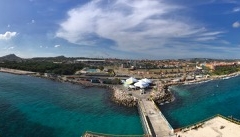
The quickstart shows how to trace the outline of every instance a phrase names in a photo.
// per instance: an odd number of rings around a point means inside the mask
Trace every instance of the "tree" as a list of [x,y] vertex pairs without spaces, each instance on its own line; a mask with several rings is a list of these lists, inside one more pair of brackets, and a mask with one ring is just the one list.
[[101,66],[98,68],[102,71],[105,69],[103,68],[105,67]]

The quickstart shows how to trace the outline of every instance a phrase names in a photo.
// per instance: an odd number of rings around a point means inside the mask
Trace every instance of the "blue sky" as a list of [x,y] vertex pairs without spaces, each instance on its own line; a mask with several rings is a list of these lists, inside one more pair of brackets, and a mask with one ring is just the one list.
[[56,56],[63,55],[69,57],[106,57],[130,59],[165,59],[188,58],[240,58],[240,1],[236,0],[137,0],[47,0],[1,0],[0,3],[0,56],[2,56],[13,53],[21,57],[28,58],[33,57]]

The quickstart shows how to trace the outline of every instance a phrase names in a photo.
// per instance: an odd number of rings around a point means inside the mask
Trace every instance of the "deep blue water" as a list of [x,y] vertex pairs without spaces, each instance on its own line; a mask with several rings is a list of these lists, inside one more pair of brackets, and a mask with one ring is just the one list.
[[177,128],[189,125],[194,123],[205,119],[215,115],[220,114],[224,116],[232,116],[235,118],[240,119],[240,76],[225,80],[217,80],[204,83],[200,84],[175,86],[171,89],[177,99],[174,102],[160,106],[162,112],[172,126],[173,128]]
[[22,76],[3,73],[0,73],[0,136],[3,137],[67,137],[79,137],[86,131],[90,131],[113,134],[143,134],[143,131],[139,116],[136,108],[128,108],[117,105],[110,101],[109,91],[100,88],[91,88],[85,89],[81,86],[68,83],[61,83],[39,78],[27,76]]

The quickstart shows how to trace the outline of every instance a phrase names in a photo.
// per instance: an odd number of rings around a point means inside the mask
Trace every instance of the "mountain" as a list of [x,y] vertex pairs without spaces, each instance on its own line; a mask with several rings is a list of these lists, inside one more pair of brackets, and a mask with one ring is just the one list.
[[19,57],[14,54],[10,54],[2,57],[0,57],[0,62],[9,61],[23,62],[21,61],[25,60]]

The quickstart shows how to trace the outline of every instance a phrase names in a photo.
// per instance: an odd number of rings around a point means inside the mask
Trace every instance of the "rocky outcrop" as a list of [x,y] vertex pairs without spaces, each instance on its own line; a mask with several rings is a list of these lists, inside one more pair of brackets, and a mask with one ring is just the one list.
[[168,88],[168,86],[165,86],[161,91],[157,93],[153,96],[152,95],[152,100],[159,104],[168,102],[172,102],[174,100],[174,96]]
[[129,94],[116,87],[112,87],[113,92],[112,96],[112,100],[118,104],[124,105],[125,106],[132,107],[137,106],[137,98],[136,98]]

